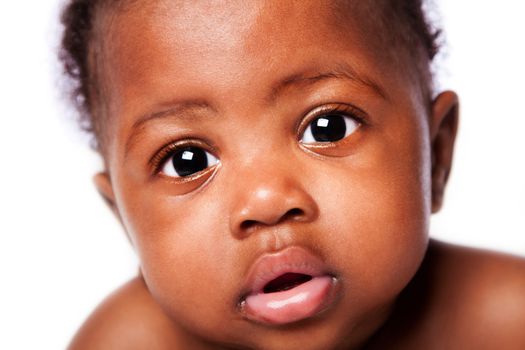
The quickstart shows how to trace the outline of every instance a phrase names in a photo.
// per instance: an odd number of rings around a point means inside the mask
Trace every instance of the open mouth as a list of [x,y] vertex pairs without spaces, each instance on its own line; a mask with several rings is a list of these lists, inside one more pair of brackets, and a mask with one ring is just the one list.
[[283,325],[312,317],[334,303],[335,294],[338,289],[338,279],[328,273],[325,265],[318,257],[299,247],[290,247],[280,252],[263,255],[253,265],[247,277],[245,288],[248,292],[242,296],[239,304],[242,312],[248,319],[258,322],[275,325]]
[[298,273],[285,273],[267,283],[263,288],[263,293],[267,294],[272,293],[280,292],[292,289],[306,282],[310,281],[313,277],[310,275]]

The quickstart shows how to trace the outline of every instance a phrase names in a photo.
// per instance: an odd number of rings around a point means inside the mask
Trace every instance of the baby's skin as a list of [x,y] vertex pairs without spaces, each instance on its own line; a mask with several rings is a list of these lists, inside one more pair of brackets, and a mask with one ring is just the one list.
[[135,0],[104,11],[98,16],[90,61],[96,77],[93,112],[105,123],[101,143],[106,169],[94,177],[97,187],[121,222],[140,259],[140,275],[115,292],[90,317],[72,341],[71,349],[525,349],[525,260],[515,257],[453,246],[429,240],[429,216],[440,209],[451,164],[458,119],[458,98],[449,90],[432,97],[411,49],[388,42],[363,4],[313,1],[207,1]]

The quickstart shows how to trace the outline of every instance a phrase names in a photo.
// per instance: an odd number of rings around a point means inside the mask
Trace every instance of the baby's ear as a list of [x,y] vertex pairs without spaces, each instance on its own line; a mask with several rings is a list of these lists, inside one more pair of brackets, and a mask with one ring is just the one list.
[[451,170],[453,156],[454,144],[458,126],[459,110],[459,102],[458,97],[453,91],[445,91],[438,95],[433,102],[430,130],[431,134],[432,160],[432,212],[434,213],[440,210],[442,205],[445,187]]
[[116,206],[114,193],[113,191],[110,177],[108,173],[104,171],[105,172],[100,172],[96,174],[93,178],[93,180],[98,191],[115,215],[119,218],[119,214]]

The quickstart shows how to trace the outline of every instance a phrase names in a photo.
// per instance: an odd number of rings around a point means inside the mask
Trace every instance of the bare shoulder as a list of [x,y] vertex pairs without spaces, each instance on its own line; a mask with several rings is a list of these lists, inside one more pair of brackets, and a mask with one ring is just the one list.
[[515,256],[483,250],[461,247],[438,242],[432,242],[429,252],[428,269],[431,273],[433,290],[433,311],[439,326],[459,342],[455,345],[475,346],[479,348],[525,349],[525,259]]
[[76,335],[69,346],[70,350],[92,349],[96,350],[113,349],[172,349],[176,347],[176,342],[174,325],[165,315],[152,298],[142,279],[138,277],[130,281],[106,298],[85,322]]
[[447,293],[453,293],[464,298],[463,302],[477,302],[491,306],[496,302],[499,306],[500,311],[508,311],[511,317],[513,307],[507,310],[506,303],[516,306],[520,303],[525,306],[525,258],[491,251],[457,246],[440,242],[433,242],[429,252],[432,257],[430,263],[434,269],[435,277],[444,282],[440,290]]
[[417,274],[398,298],[390,318],[370,342],[369,349],[462,349],[525,349],[525,259],[509,255],[431,241],[427,254]]

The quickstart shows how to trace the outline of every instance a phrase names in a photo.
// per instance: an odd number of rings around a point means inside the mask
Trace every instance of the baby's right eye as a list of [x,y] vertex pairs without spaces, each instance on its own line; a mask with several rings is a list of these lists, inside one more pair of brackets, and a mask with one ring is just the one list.
[[200,172],[218,163],[218,159],[208,152],[199,147],[193,146],[188,146],[179,148],[172,152],[163,165],[161,171],[164,175],[172,177],[186,177]]

